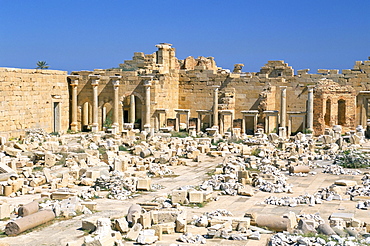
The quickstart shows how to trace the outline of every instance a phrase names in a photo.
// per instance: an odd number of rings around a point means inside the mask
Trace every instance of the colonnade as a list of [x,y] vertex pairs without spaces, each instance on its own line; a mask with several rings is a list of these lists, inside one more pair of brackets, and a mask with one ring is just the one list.
[[[287,86],[280,86],[280,111],[276,110],[267,110],[263,111],[265,118],[265,129],[267,133],[271,132],[274,128],[278,129],[279,124],[281,130],[288,130],[287,135],[290,135],[291,131],[292,117],[303,117],[303,121],[308,122],[303,124],[304,129],[306,125],[312,132],[313,128],[313,99],[314,86],[308,86],[307,108],[305,112],[287,112]],[[202,116],[207,115],[212,119],[209,125],[219,129],[220,133],[223,134],[225,130],[225,116],[231,115],[231,124],[230,129],[232,132],[234,117],[234,110],[219,110],[218,101],[219,86],[214,86],[213,101],[213,106],[212,110],[195,110],[198,114],[196,127],[197,131],[201,131]],[[91,128],[92,132],[100,131],[98,111],[99,113],[99,90],[100,75],[94,75],[90,74],[89,78],[92,88],[92,117]],[[70,75],[71,97],[71,118],[70,129],[73,131],[78,131],[78,88],[80,75]],[[120,112],[119,92],[121,76],[109,76],[113,86],[113,123],[112,125],[113,133],[119,133],[120,129],[119,110]],[[151,127],[151,89],[153,76],[143,76],[144,81],[143,85],[145,94],[144,103],[145,107],[143,121],[143,128],[148,131]],[[257,110],[247,110],[242,112],[242,122],[241,131],[246,134],[246,117],[253,117],[253,131],[256,131],[260,112]],[[190,109],[174,109],[176,116],[175,130],[180,131],[180,115],[186,115],[186,125],[189,129]],[[164,113],[166,123],[168,109],[155,109],[153,116],[156,130],[161,129],[161,119],[160,115]],[[130,101],[128,118],[130,123],[134,124],[136,117],[135,113],[136,105],[134,94],[130,94]],[[363,116],[365,110],[361,110]],[[289,122],[286,121],[289,114]],[[270,118],[275,117],[275,121]]]

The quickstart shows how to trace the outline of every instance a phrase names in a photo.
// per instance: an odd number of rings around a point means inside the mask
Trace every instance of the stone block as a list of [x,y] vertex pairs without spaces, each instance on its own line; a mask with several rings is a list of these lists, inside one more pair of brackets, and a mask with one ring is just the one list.
[[250,186],[245,186],[238,189],[238,195],[248,196],[252,196],[254,195],[254,191],[252,187]]
[[162,239],[162,229],[161,225],[154,225],[150,228],[153,229],[155,232],[155,236],[157,236],[159,241],[163,240]]
[[330,215],[330,219],[338,218],[342,219],[347,222],[348,222],[354,219],[354,213],[333,213]]
[[151,190],[151,179],[149,178],[139,178],[137,184],[137,190],[143,190],[147,191]]
[[129,230],[129,226],[127,220],[124,218],[119,218],[121,219],[116,219],[114,223],[115,229],[121,232],[122,233],[127,233]]
[[96,170],[88,170],[87,172],[86,170],[86,174],[85,172],[87,178],[89,178],[95,181],[96,179],[100,177],[101,173],[100,175],[100,171]]
[[141,230],[142,230],[142,225],[140,223],[136,223],[129,231],[126,236],[127,239],[131,240],[136,241],[139,235]]
[[353,186],[357,185],[357,182],[354,180],[338,180],[333,184],[337,185],[346,186]]
[[0,220],[7,218],[10,218],[10,205],[8,203],[4,202],[5,203],[0,204]]
[[157,225],[161,226],[162,230],[162,233],[165,234],[171,234],[175,233],[175,223],[173,222],[169,222],[171,223],[165,223],[159,224]]
[[204,197],[203,192],[199,191],[190,191],[189,194],[189,202],[192,203],[203,203],[204,201]]
[[173,192],[172,190],[172,194],[171,198],[172,204],[177,203],[184,204],[184,203],[187,198],[188,193],[187,190],[174,190]]
[[145,230],[146,229],[147,229],[151,227],[151,213],[149,212],[145,213],[143,213],[140,215],[139,222]]
[[85,206],[87,208],[91,211],[96,211],[96,209],[97,203],[95,202],[81,202],[81,205]]

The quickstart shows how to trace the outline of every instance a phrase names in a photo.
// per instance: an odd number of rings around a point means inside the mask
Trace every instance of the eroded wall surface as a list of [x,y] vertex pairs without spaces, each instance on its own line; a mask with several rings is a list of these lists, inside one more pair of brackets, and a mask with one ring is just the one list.
[[67,71],[26,69],[6,68],[0,68],[0,134],[10,137],[22,135],[25,129],[42,128],[47,132],[62,131],[67,131],[69,126],[69,95],[68,84],[66,79],[67,75]]

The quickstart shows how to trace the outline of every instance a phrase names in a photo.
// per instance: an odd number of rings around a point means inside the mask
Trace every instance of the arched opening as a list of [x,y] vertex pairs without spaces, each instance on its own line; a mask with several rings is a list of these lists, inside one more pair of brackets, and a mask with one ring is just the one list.
[[140,98],[136,96],[135,97],[135,115],[134,128],[141,129],[142,129],[143,117],[144,111],[144,107],[142,102]]
[[134,128],[137,129],[141,129],[142,127],[142,119],[145,112],[143,112],[144,109],[143,100],[139,97],[133,94],[129,95],[127,95],[123,98],[121,99],[122,105],[122,122],[125,123],[134,123]]
[[338,101],[338,125],[345,125],[346,123],[346,104],[345,100],[341,99],[339,100]]
[[325,125],[330,126],[331,110],[331,100],[329,99],[327,99],[326,102],[325,114],[324,117]]
[[130,105],[130,99],[129,97],[125,97],[125,99],[124,97],[121,103],[122,103],[122,123],[130,123],[129,115]]
[[102,106],[101,111],[102,109],[102,123],[103,129],[106,129],[111,128],[111,127],[113,123],[113,108],[111,104],[110,103],[106,103]]
[[89,126],[92,122],[92,107],[90,103],[89,102],[85,102],[82,106],[82,113],[81,126],[81,130],[85,132],[91,130]]

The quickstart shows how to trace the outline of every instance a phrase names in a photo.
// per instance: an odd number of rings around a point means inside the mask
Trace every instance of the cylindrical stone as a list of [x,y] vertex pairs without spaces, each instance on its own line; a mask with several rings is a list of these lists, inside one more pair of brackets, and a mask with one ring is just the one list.
[[274,215],[258,215],[256,218],[256,225],[263,228],[265,227],[271,230],[279,232],[286,231],[288,230],[289,220],[280,216]]
[[152,153],[150,149],[143,149],[140,153],[140,157],[144,158],[150,156]]
[[325,235],[336,235],[335,231],[331,228],[329,224],[323,224],[319,225],[317,229],[318,229],[319,232]]
[[49,210],[43,210],[14,221],[8,223],[5,228],[5,233],[8,235],[16,235],[27,230],[52,220],[56,217],[53,211]]
[[38,212],[39,208],[39,203],[37,201],[33,201],[33,202],[27,204],[20,207],[19,207],[18,211],[18,215],[24,217],[35,213]]
[[142,214],[141,213],[141,206],[137,204],[132,204],[134,205],[131,205],[128,211],[127,217],[127,221],[130,223],[131,223],[135,222],[133,220],[133,214],[136,213]]
[[292,173],[309,173],[310,171],[310,170],[309,166],[301,165],[297,165],[299,166],[290,166],[289,168],[289,172]]

